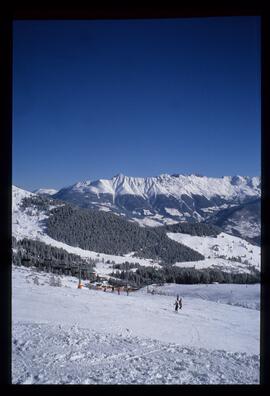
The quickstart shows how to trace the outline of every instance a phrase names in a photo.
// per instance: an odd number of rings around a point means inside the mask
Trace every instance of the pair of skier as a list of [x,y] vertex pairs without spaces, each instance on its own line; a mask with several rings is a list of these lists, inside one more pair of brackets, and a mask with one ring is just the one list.
[[178,294],[175,302],[174,304],[175,306],[175,311],[178,312],[178,309],[182,309],[182,299],[181,297],[180,299]]

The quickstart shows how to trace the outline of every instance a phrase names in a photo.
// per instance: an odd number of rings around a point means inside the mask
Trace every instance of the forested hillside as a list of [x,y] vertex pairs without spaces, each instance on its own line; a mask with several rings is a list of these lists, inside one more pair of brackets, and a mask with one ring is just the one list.
[[13,236],[12,241],[13,252],[12,253],[12,261],[14,265],[33,266],[41,269],[60,274],[64,274],[77,275],[79,266],[84,272],[89,272],[87,275],[92,272],[95,265],[95,260],[89,258],[87,259],[83,259],[77,255],[68,253],[68,252],[61,248],[54,247],[43,242],[27,239],[17,241]]
[[138,224],[130,222],[111,213],[105,213],[94,210],[79,208],[68,204],[63,206],[52,209],[48,218],[45,222],[48,235],[57,240],[68,244],[72,246],[77,246],[83,249],[102,253],[119,255],[134,252],[135,256],[161,260],[162,264],[167,264],[184,261],[190,261],[203,260],[204,256],[187,247],[169,239],[164,232],[150,228],[142,228]]

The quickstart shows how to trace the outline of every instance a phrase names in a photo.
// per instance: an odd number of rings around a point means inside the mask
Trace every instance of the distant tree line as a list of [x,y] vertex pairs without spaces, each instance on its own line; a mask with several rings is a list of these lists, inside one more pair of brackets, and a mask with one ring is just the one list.
[[24,238],[23,240],[17,241],[13,236],[12,241],[12,246],[13,250],[12,255],[12,261],[14,265],[34,266],[42,270],[59,274],[78,276],[79,272],[79,268],[81,268],[81,274],[82,278],[89,278],[97,261],[99,261],[90,258],[84,259],[77,255],[69,253],[63,249],[52,246],[39,241],[32,240]]
[[260,283],[260,272],[254,269],[251,273],[228,273],[215,268],[210,268],[197,270],[193,268],[181,268],[172,266],[168,266],[160,268],[146,267],[141,267],[136,270],[136,272],[130,271],[117,271],[109,275],[116,277],[129,284],[139,287],[156,283],[166,283],[189,284],[207,284],[215,282],[222,283],[252,284],[256,283]]
[[113,267],[115,269],[123,270],[127,270],[135,268],[139,268],[142,266],[138,263],[132,263],[125,261],[127,262],[116,264],[114,264]]
[[207,236],[216,237],[223,231],[220,227],[213,225],[204,223],[200,223],[182,222],[183,223],[179,223],[155,227],[156,230],[164,232],[181,233],[188,234],[194,236]]

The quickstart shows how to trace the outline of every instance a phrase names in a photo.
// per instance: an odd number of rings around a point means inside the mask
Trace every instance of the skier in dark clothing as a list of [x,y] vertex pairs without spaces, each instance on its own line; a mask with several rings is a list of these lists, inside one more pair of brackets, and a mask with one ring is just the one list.
[[179,301],[177,298],[174,304],[175,306],[175,311],[178,312],[179,306]]
[[180,298],[179,303],[179,309],[182,309],[182,298]]

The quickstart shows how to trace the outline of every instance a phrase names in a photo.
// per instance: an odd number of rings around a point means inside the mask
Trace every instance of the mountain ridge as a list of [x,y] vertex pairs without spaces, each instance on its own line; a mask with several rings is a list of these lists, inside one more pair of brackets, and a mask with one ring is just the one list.
[[[142,226],[156,226],[181,222],[208,222],[217,221],[220,212],[233,207],[237,208],[256,200],[260,203],[261,189],[261,180],[259,176],[231,176],[213,177],[191,174],[187,175],[179,174],[163,174],[153,177],[131,177],[119,174],[109,179],[104,179],[80,181],[70,186],[64,187],[50,197],[65,201],[86,208],[93,208],[105,211],[109,211],[137,222]],[[255,227],[257,234],[252,236],[247,227],[239,227],[245,232],[238,234],[244,237],[254,237],[258,239],[260,228],[259,209],[257,216],[252,222]],[[247,209],[247,216],[250,216]]]
[[163,174],[151,177],[134,177],[125,175],[121,173],[109,179],[101,178],[93,181],[89,180],[79,181],[69,186],[64,187],[58,191],[71,189],[78,192],[87,192],[95,194],[102,194],[123,195],[130,194],[149,198],[153,195],[157,195],[161,194],[170,195],[178,197],[181,194],[196,194],[200,193],[206,196],[211,197],[216,194],[228,197],[238,194],[254,196],[260,195],[260,176],[243,176],[237,175],[233,176],[211,177],[194,174],[175,174],[171,175],[167,174]]

